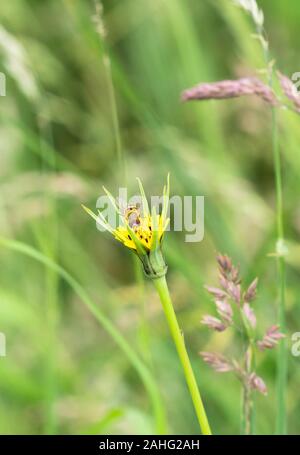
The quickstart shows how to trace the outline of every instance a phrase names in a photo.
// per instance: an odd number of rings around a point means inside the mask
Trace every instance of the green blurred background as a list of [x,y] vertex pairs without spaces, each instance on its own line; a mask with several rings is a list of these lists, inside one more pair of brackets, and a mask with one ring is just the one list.
[[[216,251],[228,254],[240,265],[246,284],[259,275],[259,293],[256,306],[261,331],[275,322],[277,317],[276,262],[269,254],[275,250],[275,201],[269,108],[259,100],[247,98],[225,102],[183,104],[179,101],[181,90],[199,82],[240,77],[263,67],[263,59],[248,17],[228,0],[108,0],[103,2],[106,39],[101,44],[93,23],[94,3],[87,0],[16,0],[0,4],[0,69],[7,77],[6,97],[0,97],[0,202],[1,206],[0,229],[0,331],[6,335],[7,355],[0,358],[0,433],[151,434],[157,431],[153,408],[166,413],[167,433],[197,434],[198,426],[177,357],[158,300],[150,283],[144,283],[130,253],[112,238],[97,231],[93,222],[81,209],[81,202],[93,208],[104,184],[114,193],[123,181],[117,162],[115,129],[109,75],[103,61],[104,48],[110,57],[123,149],[127,165],[129,189],[136,193],[136,175],[141,178],[148,194],[160,194],[166,175],[170,170],[172,195],[205,195],[205,239],[200,243],[185,243],[183,233],[168,233],[164,247],[169,267],[168,278],[177,313],[193,363],[214,433],[222,434],[239,433],[240,386],[231,375],[216,375],[197,355],[200,350],[231,350],[231,334],[212,334],[200,324],[200,318],[214,306],[203,288],[204,283],[217,284]],[[293,332],[299,331],[300,208],[299,203],[300,162],[299,158],[300,118],[283,111],[280,115],[284,176],[284,218],[289,244],[287,290],[288,346]],[[299,31],[300,11],[298,0],[263,0],[257,3],[264,9],[268,34],[278,66],[289,76],[300,70],[299,51]],[[269,396],[257,396],[257,433],[273,433],[275,425],[275,390],[276,352],[270,352],[258,358],[258,371],[268,384]],[[289,354],[289,382],[287,398],[290,433],[299,433],[300,406],[299,401],[300,359]],[[114,324],[105,329],[102,315]]]

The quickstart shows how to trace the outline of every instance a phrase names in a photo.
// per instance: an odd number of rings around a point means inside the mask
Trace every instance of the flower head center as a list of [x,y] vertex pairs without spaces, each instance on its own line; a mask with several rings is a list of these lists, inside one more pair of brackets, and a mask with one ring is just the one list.
[[136,230],[141,224],[141,214],[139,205],[134,205],[136,206],[128,206],[125,213],[125,219],[128,224],[132,229]]

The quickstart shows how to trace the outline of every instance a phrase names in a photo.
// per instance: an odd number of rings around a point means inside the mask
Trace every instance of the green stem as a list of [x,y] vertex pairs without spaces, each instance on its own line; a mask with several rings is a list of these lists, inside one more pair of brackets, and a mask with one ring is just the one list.
[[[254,435],[256,434],[256,393],[252,394],[252,407],[251,426],[251,434]],[[251,340],[252,354],[252,371],[255,372],[256,372],[256,348],[255,341],[253,340]]]
[[281,161],[279,145],[278,135],[277,114],[275,106],[272,110],[272,134],[273,154],[275,174],[276,186],[277,208],[277,229],[278,239],[282,240],[284,236],[283,219],[283,205],[282,186],[281,165]]
[[252,418],[253,404],[251,395],[251,391],[249,385],[245,384],[243,386],[243,415],[244,413],[243,422],[243,434],[246,435],[250,435],[252,434],[252,430],[251,426]]
[[[288,373],[287,356],[286,340],[282,339],[279,344],[277,362],[278,375],[277,382],[277,389],[278,411],[277,418],[276,433],[280,435],[284,435],[287,433],[286,412],[286,402],[285,393],[287,385],[287,375]],[[284,333],[286,332],[285,301],[285,263],[284,258],[280,257],[279,261],[280,289],[279,323],[281,331]]]
[[255,434],[255,411],[256,413],[255,400],[254,395],[249,384],[249,377],[252,372],[255,372],[256,368],[255,350],[256,350],[254,330],[249,324],[243,312],[242,306],[239,306],[239,315],[244,329],[243,331],[245,339],[245,365],[246,377],[244,380],[242,392],[242,413],[241,424],[242,434],[247,435],[251,435]]
[[190,393],[198,419],[202,433],[206,435],[212,435],[211,431],[204,407],[197,384],[184,341],[183,335],[179,327],[177,319],[170,296],[165,276],[154,280],[153,281],[160,298],[165,314],[173,340],[175,344],[184,372],[185,377]]
[[[57,345],[57,336],[59,325],[58,286],[58,281],[57,274],[47,267],[45,275],[45,317],[46,343],[44,349],[45,360],[44,373],[44,415],[44,434],[56,434],[58,426],[58,420],[55,411],[55,404],[58,396],[56,363],[58,350]],[[57,246],[58,226],[56,212],[56,201],[46,185],[45,186],[44,196],[45,200],[45,204],[49,209],[49,214],[45,216],[42,223],[37,225],[33,225],[33,231],[40,246],[41,251],[49,256],[55,261],[57,254]],[[41,114],[41,107],[37,113],[37,117],[39,130],[41,165],[41,170],[42,176],[47,179],[49,172],[49,166],[46,161],[45,156],[49,153],[46,149],[46,144],[50,144],[52,150],[54,147],[53,134],[51,120]],[[49,156],[51,169],[56,173],[56,154],[52,151]],[[48,95],[40,87],[40,91],[44,105],[49,106]]]
[[[284,239],[283,214],[283,200],[281,160],[278,136],[277,113],[275,108],[272,108],[272,133],[273,153],[275,177],[276,182],[277,224],[277,246],[279,246],[283,243]],[[278,378],[277,376],[277,412],[276,433],[282,435],[286,434],[286,407],[285,394],[287,383],[287,370],[286,343],[284,339],[280,341],[278,352],[277,363]],[[281,331],[285,332],[286,328],[285,305],[285,260],[283,256],[278,256],[279,290],[279,314],[278,319]]]
[[109,100],[111,108],[112,120],[114,133],[116,144],[116,153],[119,166],[122,174],[123,174],[124,184],[126,184],[127,178],[127,174],[126,163],[124,154],[122,146],[120,129],[116,99],[112,75],[111,66],[111,62],[108,54],[105,54],[103,60],[105,71],[108,89]]
[[[276,214],[277,236],[277,254],[283,244],[284,240],[283,209],[283,197],[282,170],[278,131],[277,112],[276,107],[272,107],[272,143],[276,193]],[[286,409],[285,394],[287,383],[287,359],[286,342],[283,338],[279,344],[277,360],[277,409],[276,434],[283,435],[287,433],[286,415]],[[279,277],[278,284],[279,304],[278,321],[281,331],[286,332],[285,301],[285,259],[281,254],[278,258],[278,273]],[[273,67],[270,66],[271,60],[269,49],[268,47],[263,47],[264,57],[268,72],[268,82],[270,87],[273,88],[273,78],[274,72]],[[264,33],[262,29],[258,29],[258,33],[264,38]]]
[[243,435],[253,435],[253,397],[251,388],[249,384],[248,378],[251,373],[252,369],[253,349],[251,343],[250,343],[245,355],[245,366],[247,377],[243,385]]
[[103,16],[103,5],[101,0],[94,0],[95,8],[96,13],[94,18],[97,25],[96,30],[99,36],[102,49],[103,62],[105,71],[105,75],[107,83],[109,103],[110,104],[112,119],[113,129],[115,138],[116,154],[119,167],[125,184],[126,184],[127,180],[127,175],[126,162],[122,146],[121,136],[117,105],[115,92],[112,73],[111,66],[111,62],[107,46],[105,34],[105,28]]

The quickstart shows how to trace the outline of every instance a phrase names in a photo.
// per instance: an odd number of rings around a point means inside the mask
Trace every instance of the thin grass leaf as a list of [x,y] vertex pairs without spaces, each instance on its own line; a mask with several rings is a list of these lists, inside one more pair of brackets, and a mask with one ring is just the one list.
[[148,203],[146,195],[141,181],[140,178],[137,177],[137,181],[139,186],[139,188],[141,195],[143,208],[143,212],[144,216],[149,216],[150,212]]

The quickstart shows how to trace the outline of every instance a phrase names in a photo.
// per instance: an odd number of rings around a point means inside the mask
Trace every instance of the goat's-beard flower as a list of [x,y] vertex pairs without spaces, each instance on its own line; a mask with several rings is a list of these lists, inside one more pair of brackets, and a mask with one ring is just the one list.
[[164,186],[163,193],[163,201],[161,214],[157,214],[155,206],[150,210],[141,180],[137,178],[141,195],[142,207],[138,205],[128,206],[123,214],[118,203],[107,189],[103,188],[116,211],[122,223],[117,228],[113,228],[98,209],[98,216],[88,208],[83,206],[87,213],[95,219],[97,223],[110,233],[125,246],[134,252],[142,262],[144,271],[147,277],[152,279],[159,278],[165,275],[167,271],[167,266],[164,259],[161,246],[165,231],[169,223],[169,219],[167,216],[169,201],[169,175],[166,182],[168,183]]
[[142,202],[142,212],[137,205],[127,207],[125,214],[120,212],[120,208],[117,202],[109,192],[103,188],[123,223],[114,229],[107,221],[103,214],[99,211],[98,215],[94,214],[91,210],[84,206],[83,207],[103,228],[110,232],[113,236],[136,254],[142,262],[146,276],[152,280],[159,296],[180,361],[182,366],[186,381],[194,407],[202,433],[208,435],[212,434],[200,393],[189,358],[186,348],[182,332],[179,326],[170,295],[165,275],[167,271],[167,267],[162,252],[162,242],[164,234],[169,222],[167,215],[169,203],[169,175],[163,191],[163,201],[161,214],[157,213],[155,207],[150,211],[143,187],[141,181],[138,179]]

